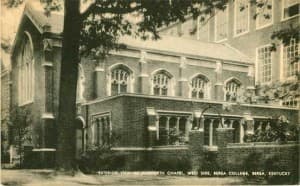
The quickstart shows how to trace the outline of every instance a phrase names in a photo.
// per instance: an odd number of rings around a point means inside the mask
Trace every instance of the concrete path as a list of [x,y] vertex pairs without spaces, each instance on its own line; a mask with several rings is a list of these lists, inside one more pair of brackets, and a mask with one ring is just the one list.
[[86,185],[84,186],[93,185],[236,185],[245,184],[243,179],[238,177],[218,177],[200,178],[196,176],[175,176],[153,175],[86,175],[78,172],[75,176],[61,175],[52,170],[5,170],[1,170],[1,182],[3,185],[18,186],[73,186]]

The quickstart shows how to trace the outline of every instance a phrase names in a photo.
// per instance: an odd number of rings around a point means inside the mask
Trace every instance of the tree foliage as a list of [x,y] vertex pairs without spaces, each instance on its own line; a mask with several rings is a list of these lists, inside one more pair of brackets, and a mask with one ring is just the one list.
[[[195,20],[199,16],[203,21],[207,16],[214,17],[216,10],[224,10],[227,4],[231,0],[82,0],[81,5],[88,6],[81,14],[82,25],[80,43],[80,55],[91,55],[96,58],[104,58],[110,50],[123,48],[126,46],[118,44],[118,39],[124,35],[129,35],[135,37],[139,37],[143,39],[159,39],[159,28],[164,27],[176,22],[184,22],[188,16],[192,16]],[[274,31],[271,36],[271,40],[281,40],[286,46],[291,38],[295,38],[298,42],[299,26],[294,27],[291,25],[290,27]],[[263,15],[266,19],[270,19],[270,15],[264,11],[267,9],[272,9],[272,5],[268,4],[268,0],[249,0],[250,4],[255,6],[259,9],[252,18],[256,19],[258,15]],[[45,14],[50,16],[52,11],[59,11],[63,9],[63,0],[39,0],[44,6]],[[4,0],[3,4],[10,8],[17,7],[26,0]],[[7,50],[7,41],[0,45]],[[274,41],[273,46],[273,50],[277,49]],[[243,11],[245,7],[241,6],[239,11]]]

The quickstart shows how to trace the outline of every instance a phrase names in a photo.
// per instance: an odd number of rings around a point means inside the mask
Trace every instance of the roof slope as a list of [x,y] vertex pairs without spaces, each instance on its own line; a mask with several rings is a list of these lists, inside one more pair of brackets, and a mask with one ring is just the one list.
[[[251,59],[237,50],[227,45],[223,44],[208,42],[203,42],[191,39],[179,38],[181,37],[162,36],[162,38],[158,40],[146,40],[146,41],[136,38],[127,36],[120,38],[120,42],[125,44],[131,47],[138,48],[155,51],[157,52],[162,51],[166,52],[177,53],[181,55],[192,55],[190,56],[209,58],[226,60],[249,64],[252,64]],[[41,32],[45,31],[44,27],[47,27],[47,32],[51,32],[55,34],[61,34],[63,29],[63,12],[53,12],[48,18],[44,13],[42,6],[38,3],[28,3],[25,8],[25,14],[28,15]]]
[[63,16],[63,12],[53,11],[50,16],[46,16],[44,12],[44,10],[41,4],[37,1],[29,1],[26,5],[24,10],[24,14],[28,16],[38,28],[37,29],[41,32],[47,31],[55,34],[61,34],[63,30],[63,23],[64,21]]
[[211,58],[220,59],[231,61],[234,61],[246,63],[251,63],[250,58],[233,48],[228,45],[210,42],[203,42],[196,40],[177,37],[167,36],[163,36],[158,40],[143,40],[130,37],[122,37],[119,41],[129,46],[139,48],[158,51],[163,51],[183,54],[195,56]]

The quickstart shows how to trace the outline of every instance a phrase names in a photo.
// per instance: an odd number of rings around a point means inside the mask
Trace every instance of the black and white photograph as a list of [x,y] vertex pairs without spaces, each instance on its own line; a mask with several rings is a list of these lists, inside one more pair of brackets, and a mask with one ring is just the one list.
[[1,78],[1,169],[0,186],[42,186],[135,185],[300,185],[299,143],[300,125],[300,0],[0,0],[1,38],[0,68]]

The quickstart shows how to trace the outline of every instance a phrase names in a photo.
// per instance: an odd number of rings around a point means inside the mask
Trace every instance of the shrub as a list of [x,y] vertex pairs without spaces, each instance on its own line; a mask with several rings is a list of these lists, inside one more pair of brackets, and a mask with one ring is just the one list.
[[103,147],[95,147],[97,148],[90,149],[85,152],[78,161],[78,165],[80,170],[85,173],[94,173],[98,171],[114,171],[125,170],[126,160],[128,154],[124,152],[112,151],[111,149]]
[[249,172],[249,176],[243,177],[248,184],[250,183],[253,184],[261,184],[265,182],[265,177],[263,176],[258,176],[252,175],[252,172],[260,171],[258,172],[264,172],[264,165],[263,154],[259,152],[252,152],[244,159],[243,163],[245,171]]
[[201,161],[202,161],[202,164],[201,164],[199,169],[198,172],[201,171],[208,171],[212,174],[213,171],[217,171],[220,170],[220,167],[217,161],[217,152],[211,152],[207,151],[209,152],[204,152],[203,157]]
[[179,171],[184,172],[182,173],[187,174],[192,168],[190,155],[188,154],[183,154],[185,155],[178,156],[174,156],[164,157],[158,158],[157,162],[155,165],[154,169],[158,171],[163,171],[166,175],[168,171],[173,171],[171,172]]
[[290,175],[286,176],[274,175],[268,175],[267,178],[267,182],[270,184],[294,184],[298,183],[299,179],[299,169],[298,165],[299,161],[297,155],[291,155],[294,159],[295,161],[292,166],[293,167],[289,167],[289,170],[287,170],[287,166],[283,166],[283,164],[280,157],[277,155],[275,155],[266,160],[265,165],[265,169],[267,172],[271,171],[275,172],[279,171],[277,172],[285,171],[283,172],[290,171]]
[[259,129],[255,131],[255,133],[250,141],[255,142],[279,142],[284,143],[288,141],[299,141],[299,133],[300,129],[299,125],[293,124],[288,121],[284,116],[280,116],[279,118],[275,119],[270,119],[270,127],[264,130]]
[[263,154],[258,152],[253,152],[251,153],[245,158],[243,163],[245,170],[249,172],[256,171],[263,171],[264,167],[263,166]]

